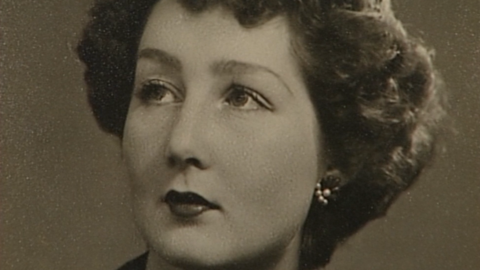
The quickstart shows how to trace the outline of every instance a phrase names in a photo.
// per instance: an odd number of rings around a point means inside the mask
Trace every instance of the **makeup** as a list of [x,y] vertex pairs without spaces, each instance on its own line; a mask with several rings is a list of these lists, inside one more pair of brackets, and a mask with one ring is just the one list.
[[206,211],[213,210],[218,210],[219,206],[215,204],[210,202],[200,195],[196,193],[192,192],[180,192],[172,190],[167,193],[165,197],[165,201],[168,205],[172,214],[179,217],[186,218],[193,218],[200,215]]

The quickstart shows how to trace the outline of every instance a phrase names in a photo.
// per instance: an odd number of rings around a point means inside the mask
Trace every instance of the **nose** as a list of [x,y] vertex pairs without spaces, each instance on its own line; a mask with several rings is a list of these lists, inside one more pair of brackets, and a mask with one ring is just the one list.
[[201,104],[190,104],[185,102],[179,111],[175,120],[172,125],[166,155],[169,166],[185,169],[188,167],[194,167],[202,170],[208,168],[210,164],[208,143],[206,137],[206,132],[208,124],[208,117],[205,109],[204,111]]

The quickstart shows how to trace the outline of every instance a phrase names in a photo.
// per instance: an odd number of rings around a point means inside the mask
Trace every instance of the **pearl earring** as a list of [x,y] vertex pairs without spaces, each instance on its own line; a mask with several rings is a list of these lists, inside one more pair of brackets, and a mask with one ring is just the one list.
[[327,205],[329,201],[327,200],[330,198],[339,190],[339,185],[341,181],[340,177],[333,174],[329,174],[325,176],[316,184],[315,189],[315,193],[314,193],[320,203],[324,205]]

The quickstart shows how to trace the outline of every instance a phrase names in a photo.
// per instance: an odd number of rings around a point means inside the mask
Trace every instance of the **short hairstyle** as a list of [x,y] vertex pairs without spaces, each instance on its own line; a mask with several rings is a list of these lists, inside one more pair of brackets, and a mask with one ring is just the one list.
[[[382,216],[400,193],[411,185],[431,158],[434,147],[434,132],[444,113],[444,97],[440,81],[431,63],[431,55],[421,43],[407,34],[400,21],[395,18],[389,0],[202,0],[181,0],[182,5],[191,12],[200,12],[215,5],[220,5],[230,11],[243,27],[255,27],[278,15],[287,17],[293,38],[292,48],[301,66],[304,78],[322,130],[326,155],[330,168],[338,170],[345,176],[336,200],[326,206],[321,206],[313,200],[304,226],[300,262],[300,269],[313,269],[321,267],[328,263],[335,248],[369,221]],[[85,77],[90,105],[101,128],[121,138],[133,87],[137,49],[142,32],[151,10],[158,0],[97,0],[90,12],[91,19],[78,46],[78,55],[86,66]]]

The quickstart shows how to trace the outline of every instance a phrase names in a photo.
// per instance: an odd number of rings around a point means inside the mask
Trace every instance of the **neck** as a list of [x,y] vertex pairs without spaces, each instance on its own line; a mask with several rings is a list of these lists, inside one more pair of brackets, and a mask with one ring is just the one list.
[[150,250],[146,270],[299,270],[300,238],[298,235],[283,249],[280,251],[264,253],[248,260],[243,260],[239,263],[238,261],[227,264],[215,266],[182,265],[172,264],[160,256],[154,250]]

